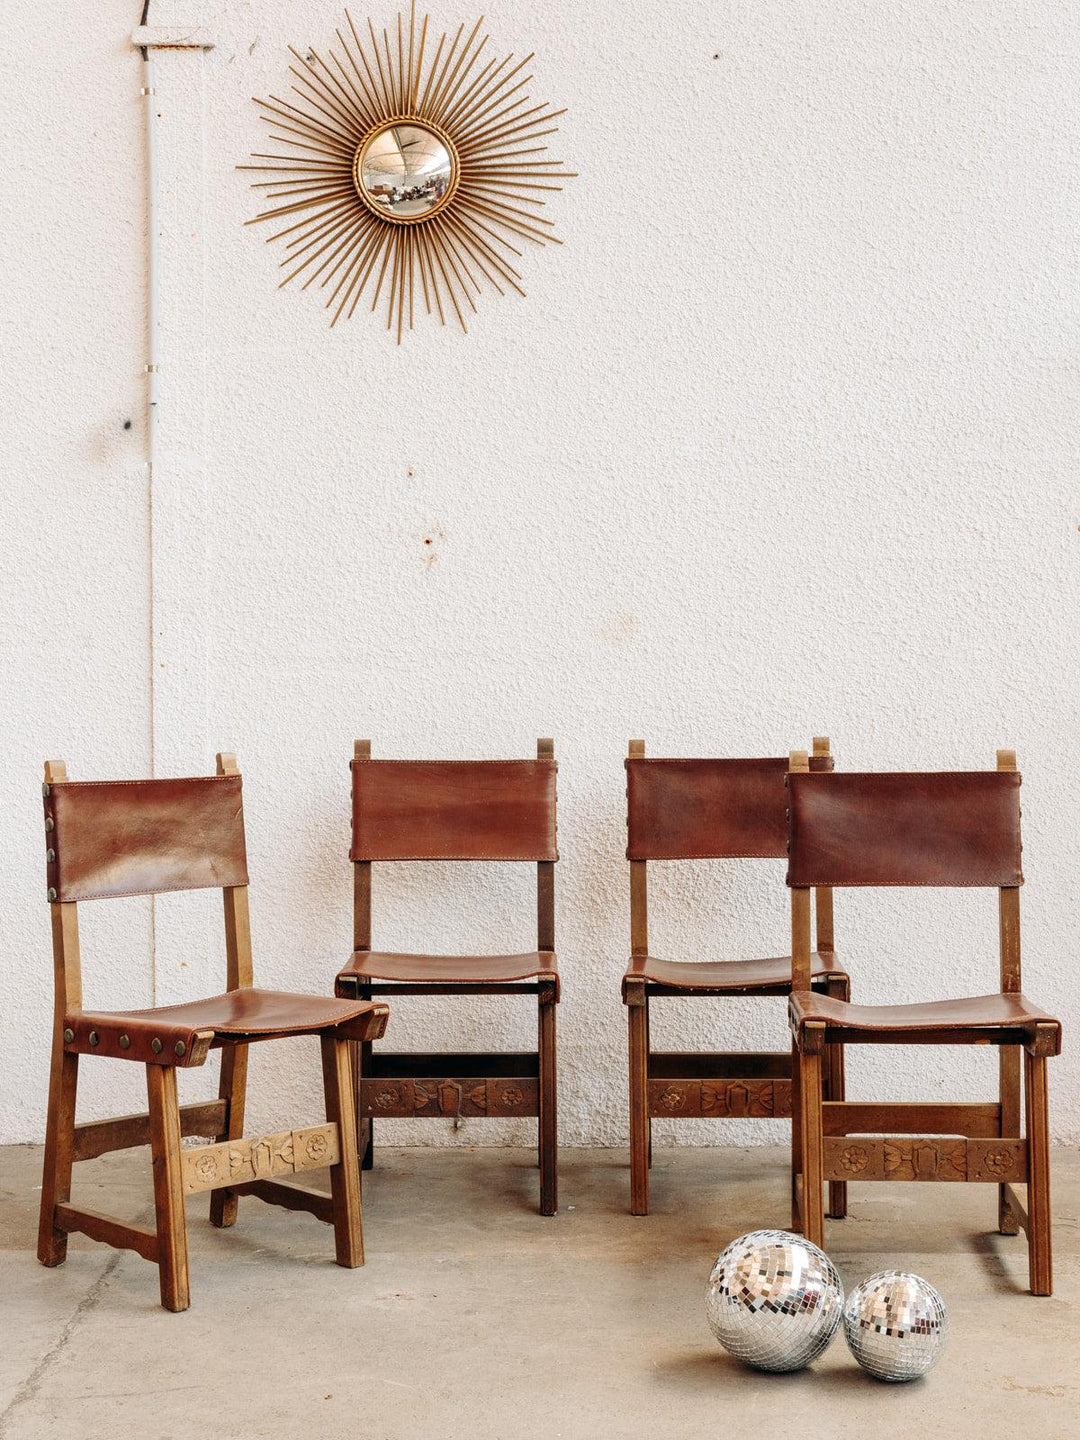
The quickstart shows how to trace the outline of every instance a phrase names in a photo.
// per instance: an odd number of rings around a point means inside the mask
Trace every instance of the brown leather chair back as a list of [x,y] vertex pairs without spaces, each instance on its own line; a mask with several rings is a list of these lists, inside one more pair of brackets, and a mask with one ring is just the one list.
[[793,887],[903,886],[1010,887],[1022,885],[1019,798],[1020,774],[1013,769],[987,772],[789,774],[790,820],[788,884]]
[[[787,844],[787,794],[784,783],[788,767],[788,757],[755,759],[686,759],[631,757],[626,760],[628,811],[628,859],[635,861],[711,858],[784,858]],[[810,762],[815,771],[832,770],[833,761],[830,755],[814,756]]]
[[236,887],[248,884],[240,775],[135,781],[51,781],[44,798],[50,900],[69,902],[214,887]]
[[496,761],[409,761],[353,758],[352,765],[352,861],[437,860],[556,861],[556,761],[552,759]]

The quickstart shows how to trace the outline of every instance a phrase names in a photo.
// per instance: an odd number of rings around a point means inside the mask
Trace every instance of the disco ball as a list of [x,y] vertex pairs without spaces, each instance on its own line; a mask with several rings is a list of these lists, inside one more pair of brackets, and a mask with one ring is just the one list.
[[871,1276],[851,1292],[844,1307],[843,1320],[847,1342],[857,1362],[871,1374],[885,1381],[902,1382],[924,1375],[937,1363],[944,1351],[948,1335],[948,1317],[942,1297],[933,1286],[916,1275],[898,1271],[886,1271]]
[[736,1239],[720,1254],[710,1277],[706,1298],[707,1319],[717,1340],[734,1356],[756,1369],[773,1372],[794,1371],[807,1366],[825,1350],[840,1326],[844,1296],[838,1272],[824,1252],[798,1235],[783,1231],[755,1230]]

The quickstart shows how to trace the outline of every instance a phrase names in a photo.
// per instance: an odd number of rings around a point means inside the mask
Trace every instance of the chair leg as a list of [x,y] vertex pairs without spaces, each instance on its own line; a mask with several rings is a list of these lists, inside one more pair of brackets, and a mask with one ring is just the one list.
[[[230,1045],[222,1050],[219,1096],[227,1101],[227,1129],[216,1137],[220,1141],[242,1138],[244,1129],[246,1101],[246,1088],[249,1046],[245,1045]],[[238,1213],[238,1196],[233,1190],[225,1187],[210,1192],[210,1222],[218,1228],[227,1228],[235,1224]]]
[[801,1117],[799,1055],[797,1047],[793,1040],[791,1050],[791,1163],[790,1167],[791,1197],[791,1229],[795,1232],[802,1232],[802,1219],[799,1201],[799,1183],[802,1172]]
[[[373,1046],[371,1041],[365,1041],[358,1044],[354,1074],[354,1095],[358,1113],[358,1145],[361,1159],[360,1163],[363,1170],[372,1170],[374,1163],[374,1121],[372,1117],[359,1118],[361,1095],[360,1079],[363,1074],[371,1074]],[[371,986],[360,986],[357,991],[357,998],[362,999],[372,999]]]
[[629,1041],[630,1162],[631,1178],[631,1213],[635,1215],[649,1214],[647,1067],[648,1042],[646,1013],[644,1003],[627,1006]]
[[807,1240],[818,1246],[824,1245],[824,1202],[822,1112],[822,1056],[820,1052],[808,1053],[804,1045],[799,1048],[799,1078],[801,1155],[802,1163],[802,1233]]
[[161,1303],[166,1310],[177,1312],[185,1310],[190,1306],[189,1267],[181,1165],[181,1135],[177,1093],[176,1071],[174,1067],[148,1064],[146,1068],[150,1135],[158,1247],[158,1260]]
[[373,1137],[374,1123],[372,1117],[366,1117],[358,1121],[358,1135],[362,1144],[360,1164],[362,1170],[372,1170],[374,1165],[374,1156]]
[[[828,1044],[825,1051],[825,1097],[831,1101],[844,1101],[845,1095],[844,1048],[839,1044]],[[827,1213],[830,1218],[846,1218],[848,1204],[847,1181],[828,1181],[828,1204]],[[848,985],[846,981],[838,983],[829,982],[828,994],[847,1000]]]
[[[843,1054],[841,1046],[830,1044],[825,1057],[825,1092],[828,1099],[840,1101],[844,1100]],[[827,1213],[830,1218],[842,1219],[846,1217],[848,1208],[848,1189],[846,1181],[830,1180],[827,1185],[828,1203]]]
[[65,1052],[58,1041],[54,1049],[51,1073],[39,1222],[38,1257],[42,1264],[51,1267],[64,1263],[67,1252],[67,1233],[58,1229],[55,1222],[56,1205],[69,1202],[73,1159],[78,1065],[79,1055]]
[[[1021,1087],[1020,1082],[1020,1047],[1002,1046],[999,1051],[999,1095],[1001,1114],[999,1131],[1002,1137],[1017,1138],[1020,1134]],[[1019,1221],[1007,1199],[1007,1187],[1001,1184],[998,1188],[998,1232],[1005,1235],[1016,1235],[1019,1231]]]
[[356,1115],[353,1088],[353,1064],[349,1042],[329,1034],[320,1038],[327,1121],[338,1124],[340,1155],[339,1162],[330,1168],[336,1262],[346,1268],[355,1268],[364,1264],[361,1200],[361,1175],[356,1144]]
[[360,1108],[362,1091],[361,1082],[370,1058],[371,1048],[370,1042],[350,1042],[350,1051],[352,1062],[354,1099],[357,1109],[356,1142],[362,1170],[371,1170],[373,1166],[373,1119],[369,1116],[362,1116]]
[[1052,1292],[1052,1248],[1051,1235],[1047,1069],[1045,1057],[1024,1053],[1024,1080],[1028,1161],[1027,1201],[1028,1205],[1029,1284],[1032,1294],[1049,1296]]
[[557,1097],[556,1074],[556,1006],[554,988],[545,986],[540,991],[538,1009],[539,1094],[540,1214],[548,1216],[557,1212]]
[[[648,1057],[652,1054],[651,1039],[651,1017],[649,997],[646,989],[645,1000],[646,1059],[646,1073],[648,1066]],[[648,1162],[648,1168],[651,1169],[653,1164],[653,1131],[652,1118],[646,1106],[646,1111]]]

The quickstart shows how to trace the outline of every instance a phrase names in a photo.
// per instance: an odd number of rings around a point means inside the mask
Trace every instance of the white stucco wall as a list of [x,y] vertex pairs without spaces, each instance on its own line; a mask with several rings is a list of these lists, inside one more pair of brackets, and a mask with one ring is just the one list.
[[[163,218],[161,455],[150,516],[142,408],[144,236],[141,80],[129,39],[138,5],[14,12],[3,62],[9,150],[4,330],[3,642],[0,1140],[39,1139],[44,1128],[51,969],[38,790],[45,755],[64,755],[75,777],[195,772],[235,748],[245,774],[257,979],[268,985],[324,991],[349,948],[348,756],[358,733],[385,756],[529,755],[538,734],[555,735],[560,769],[561,1132],[564,1143],[625,1143],[625,1025],[617,989],[628,946],[622,758],[632,733],[657,753],[780,753],[824,731],[844,768],[992,766],[997,744],[1016,745],[1024,774],[1026,990],[1070,1026],[1051,1080],[1055,1134],[1080,1136],[1076,919],[1080,897],[1078,734],[1077,268],[1080,18],[1070,2],[800,0],[640,5],[501,0],[487,21],[502,49],[536,50],[536,97],[567,105],[557,152],[582,173],[556,201],[564,245],[527,256],[527,300],[486,298],[468,336],[423,325],[399,351],[363,312],[332,333],[312,292],[277,291],[276,255],[244,221],[255,209],[237,165],[261,136],[251,94],[283,93],[288,45],[332,41],[338,6],[154,4],[152,21],[205,21],[217,48],[158,56]],[[979,993],[995,986],[996,911],[992,894],[841,895],[837,938],[862,1000]],[[220,985],[217,905],[195,896],[137,901],[83,907],[87,1002],[148,1004]],[[388,948],[530,945],[532,873],[400,866],[376,879],[376,941]],[[782,866],[708,865],[655,873],[655,948],[674,957],[782,952],[788,918]],[[416,1048],[529,1043],[531,1009],[494,1000],[396,1005],[391,1037]],[[865,1051],[850,1060],[851,1093],[988,1096],[993,1056]],[[655,1029],[671,1046],[784,1043],[782,1005],[669,1003]],[[320,1113],[314,1052],[262,1050],[253,1068],[252,1126]],[[142,1074],[115,1062],[84,1066],[83,1114],[140,1107]],[[528,1125],[425,1122],[396,1133],[435,1144],[529,1138]],[[657,1138],[727,1143],[776,1138],[776,1126],[667,1123]],[[184,1079],[190,1096],[214,1090],[215,1063]],[[453,25],[472,13],[438,0],[432,16]]]

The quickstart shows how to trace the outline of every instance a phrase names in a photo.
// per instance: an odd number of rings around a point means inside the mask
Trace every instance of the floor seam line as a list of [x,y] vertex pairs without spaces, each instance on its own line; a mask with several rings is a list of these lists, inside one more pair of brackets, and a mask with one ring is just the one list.
[[15,1411],[34,1399],[46,1375],[66,1348],[75,1332],[85,1317],[96,1307],[106,1283],[115,1271],[123,1257],[123,1252],[116,1251],[110,1257],[102,1271],[76,1306],[56,1341],[39,1361],[15,1393],[0,1417],[0,1440],[8,1433],[10,1422]]

